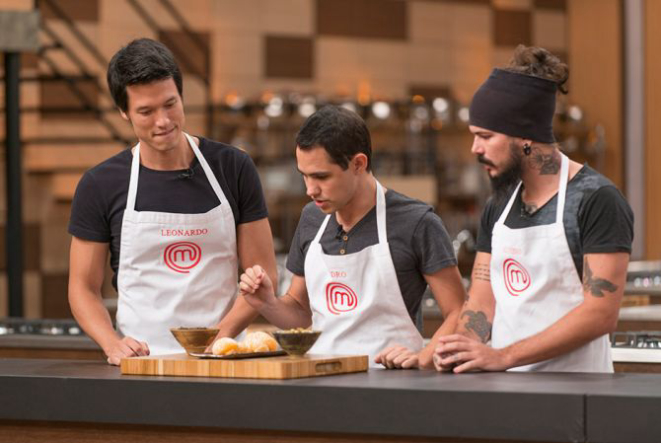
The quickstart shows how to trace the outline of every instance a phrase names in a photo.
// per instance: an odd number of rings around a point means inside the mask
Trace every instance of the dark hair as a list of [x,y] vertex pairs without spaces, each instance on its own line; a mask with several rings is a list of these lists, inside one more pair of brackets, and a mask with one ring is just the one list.
[[518,45],[515,50],[513,57],[504,69],[508,71],[521,74],[525,74],[550,80],[556,83],[559,89],[563,94],[567,94],[569,90],[563,85],[567,82],[569,75],[569,69],[566,63],[561,62],[559,58],[544,48],[538,47],[527,47],[524,45]]
[[368,158],[367,170],[371,170],[371,139],[367,126],[361,117],[354,112],[338,106],[326,105],[306,119],[296,137],[296,145],[303,150],[308,150],[318,147],[323,147],[329,155],[334,163],[346,170],[350,161],[357,153],[364,153]]
[[107,80],[110,92],[117,107],[126,113],[128,107],[127,86],[149,83],[170,78],[174,80],[179,93],[183,98],[183,88],[181,72],[171,51],[162,43],[146,38],[132,40],[127,46],[122,48],[114,55],[109,64],[107,74]]

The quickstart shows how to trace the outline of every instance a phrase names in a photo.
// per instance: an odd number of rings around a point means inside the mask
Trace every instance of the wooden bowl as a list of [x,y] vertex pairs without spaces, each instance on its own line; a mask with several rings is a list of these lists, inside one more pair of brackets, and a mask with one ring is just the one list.
[[213,341],[219,330],[216,328],[181,328],[171,328],[170,331],[181,346],[185,349],[188,354],[195,353],[204,353],[206,349]]
[[295,356],[302,356],[314,345],[321,333],[321,331],[302,331],[298,332],[284,331],[273,331],[271,333],[282,349],[290,355]]

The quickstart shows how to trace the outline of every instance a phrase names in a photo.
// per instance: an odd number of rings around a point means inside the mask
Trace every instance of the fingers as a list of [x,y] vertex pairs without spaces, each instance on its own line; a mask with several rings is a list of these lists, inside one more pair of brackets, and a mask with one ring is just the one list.
[[113,365],[120,365],[122,357],[123,358],[138,356],[146,356],[150,354],[149,348],[147,342],[138,341],[131,337],[124,337],[116,343],[107,355],[107,363]]
[[377,355],[375,362],[382,364],[388,369],[395,369],[400,368],[405,369],[418,367],[418,355],[407,348],[400,346],[394,346],[386,349]]

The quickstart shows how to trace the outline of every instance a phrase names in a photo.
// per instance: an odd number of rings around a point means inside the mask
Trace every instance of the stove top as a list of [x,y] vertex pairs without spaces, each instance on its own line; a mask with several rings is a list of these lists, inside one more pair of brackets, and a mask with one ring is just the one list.
[[634,332],[614,332],[611,336],[611,349],[612,357],[614,362],[651,363],[661,363],[661,331],[636,331]]
[[64,319],[34,319],[12,318],[0,318],[0,336],[7,335],[31,335],[54,336],[81,336],[86,335],[74,320]]

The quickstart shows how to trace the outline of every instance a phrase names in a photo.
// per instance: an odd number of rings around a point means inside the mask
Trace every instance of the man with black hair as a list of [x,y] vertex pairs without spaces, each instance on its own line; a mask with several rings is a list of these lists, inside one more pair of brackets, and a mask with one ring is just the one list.
[[[235,302],[239,267],[246,269],[259,262],[274,281],[276,276],[274,251],[265,202],[256,169],[248,155],[236,148],[201,137],[193,137],[184,132],[185,121],[181,73],[172,53],[161,43],[148,39],[137,39],[118,51],[109,64],[107,76],[110,91],[122,117],[131,124],[138,142],[134,147],[123,151],[86,172],[78,185],[73,203],[69,231],[72,235],[70,258],[69,300],[73,314],[87,334],[102,347],[110,364],[118,364],[123,357],[180,352],[181,348],[168,331],[172,327],[220,327],[219,336],[234,336],[243,330],[257,314],[241,297]],[[117,332],[102,302],[101,292],[108,251],[113,272],[113,285],[118,290]]]
[[371,365],[383,365],[389,368],[432,367],[433,342],[423,350],[423,340],[418,329],[423,292],[429,284],[446,320],[435,334],[436,338],[453,330],[465,295],[452,245],[441,220],[428,205],[382,187],[371,173],[371,144],[369,131],[361,118],[354,112],[335,106],[325,106],[307,119],[297,135],[296,157],[298,169],[303,177],[308,195],[313,201],[304,208],[287,260],[287,268],[294,274],[290,288],[283,297],[276,298],[270,278],[260,266],[249,267],[241,277],[240,287],[242,296],[271,322],[281,328],[312,327],[323,332],[310,352],[342,354],[369,354]]
[[461,313],[456,334],[440,338],[433,358],[438,371],[500,371],[509,369],[523,371],[613,372],[608,333],[614,330],[617,323],[633,236],[633,213],[623,196],[609,180],[589,167],[570,160],[561,152],[555,140],[552,125],[557,90],[567,93],[563,86],[569,76],[567,66],[543,48],[519,46],[508,68],[495,70],[474,95],[470,108],[470,129],[474,136],[472,151],[484,166],[492,181],[494,196],[487,204],[482,217],[468,300]]

